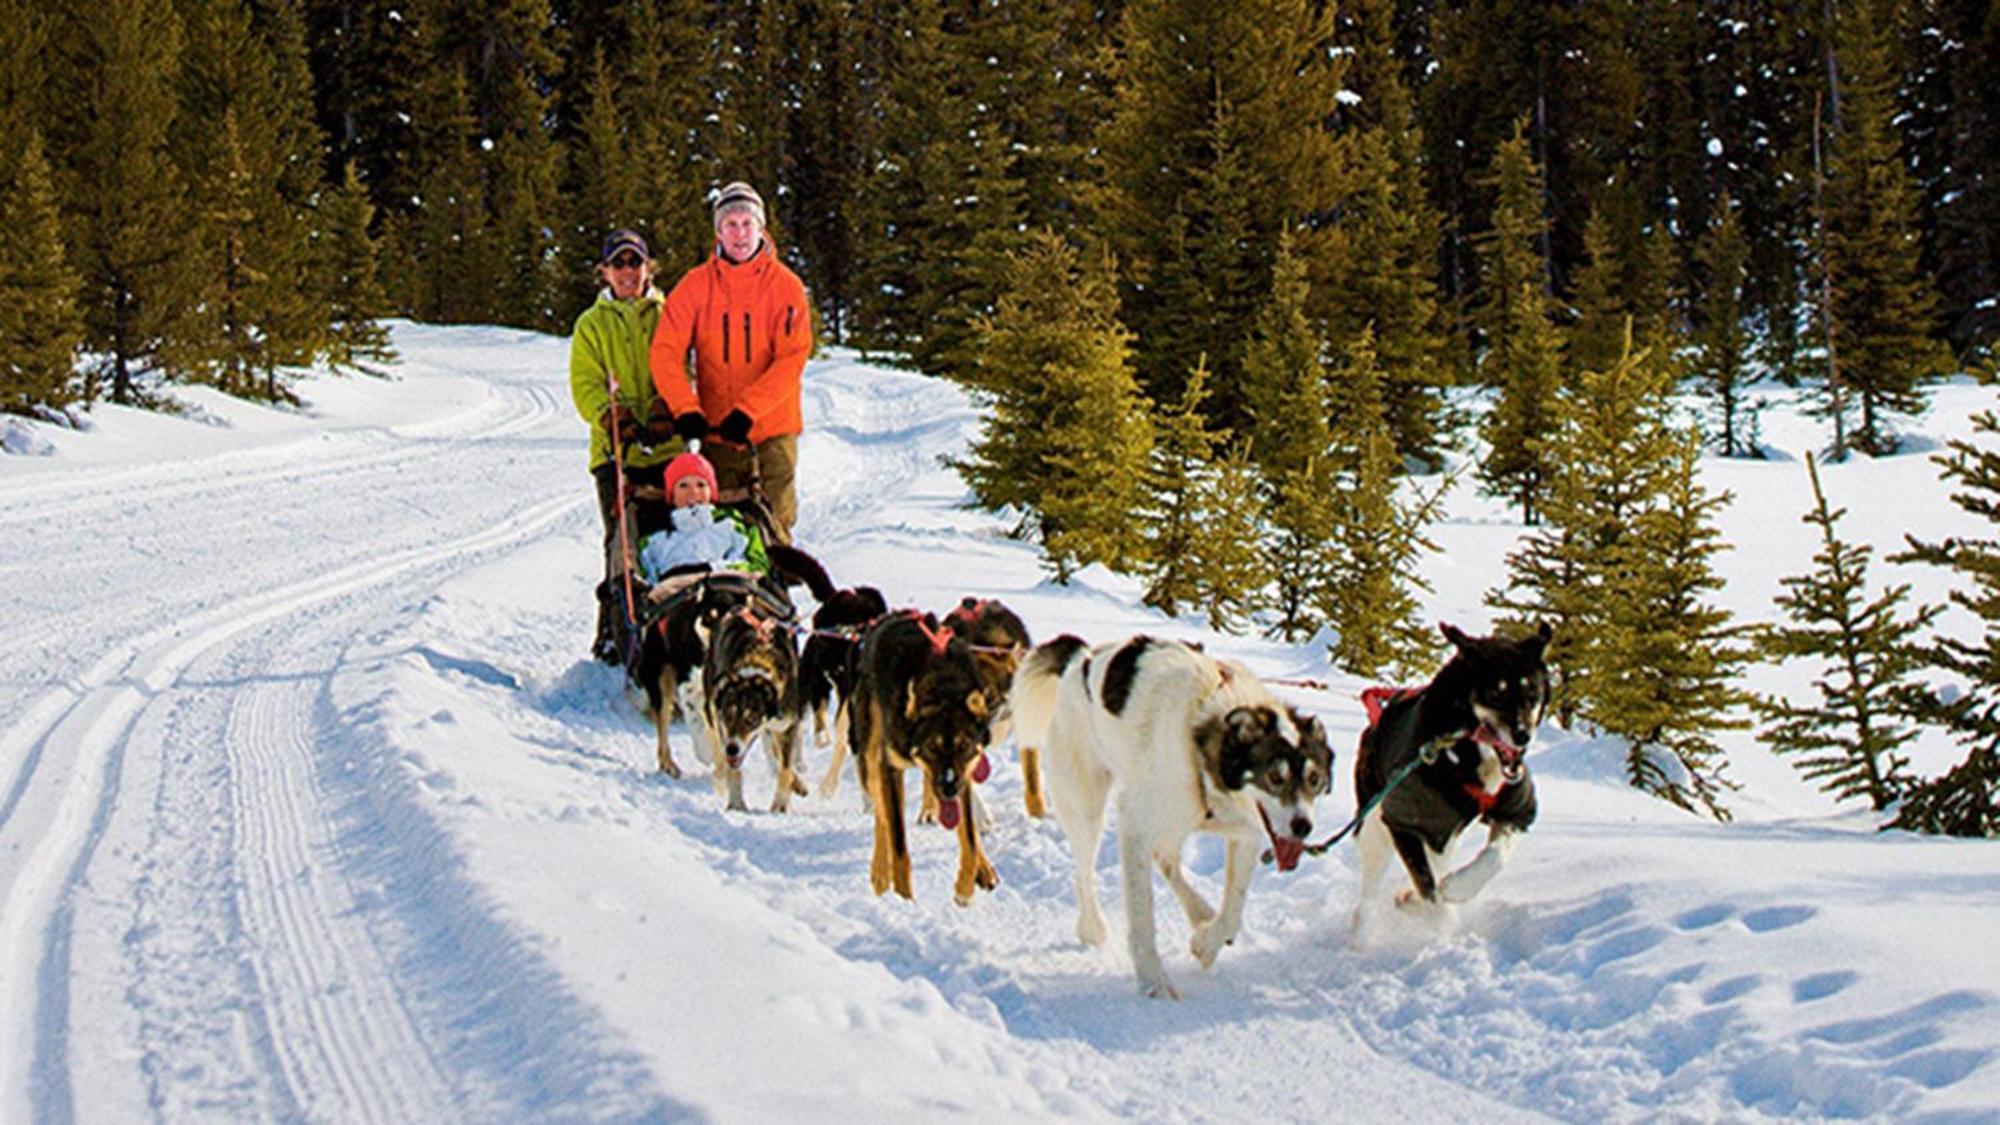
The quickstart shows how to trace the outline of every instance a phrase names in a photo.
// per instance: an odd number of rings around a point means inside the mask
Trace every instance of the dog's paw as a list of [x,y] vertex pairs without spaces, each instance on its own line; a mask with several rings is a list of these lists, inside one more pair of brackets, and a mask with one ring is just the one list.
[[1482,890],[1499,871],[1501,865],[1499,853],[1486,849],[1462,868],[1446,877],[1440,889],[1441,896],[1446,902],[1457,903],[1469,902]]
[[794,776],[790,785],[790,790],[793,796],[806,797],[809,795],[809,789],[805,782],[796,776]]
[[1196,928],[1190,940],[1190,951],[1204,969],[1211,967],[1222,948],[1232,942],[1235,935],[1221,926],[1211,922]]
[[682,770],[671,757],[663,757],[659,763],[659,771],[669,778],[678,779],[682,777]]
[[975,878],[977,886],[981,889],[989,891],[995,890],[999,884],[997,871],[989,861],[982,857]]
[[1147,973],[1142,972],[1139,977],[1139,989],[1142,995],[1149,999],[1180,1000],[1180,995],[1163,972]]

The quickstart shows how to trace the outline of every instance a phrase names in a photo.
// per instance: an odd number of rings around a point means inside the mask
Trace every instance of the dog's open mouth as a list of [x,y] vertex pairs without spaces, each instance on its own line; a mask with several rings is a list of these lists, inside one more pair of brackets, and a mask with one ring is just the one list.
[[1272,853],[1279,871],[1288,871],[1295,868],[1303,854],[1305,845],[1305,840],[1287,836],[1281,837],[1273,828],[1268,816],[1260,805],[1258,810],[1272,846]]
[[1512,743],[1508,737],[1489,724],[1481,722],[1472,734],[1475,741],[1492,749],[1500,761],[1504,778],[1510,783],[1519,781],[1524,773],[1524,752]]

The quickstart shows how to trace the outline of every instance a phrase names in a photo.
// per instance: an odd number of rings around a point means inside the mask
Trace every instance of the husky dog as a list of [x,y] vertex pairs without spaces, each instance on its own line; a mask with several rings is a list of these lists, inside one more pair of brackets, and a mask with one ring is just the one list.
[[849,738],[863,785],[870,791],[876,830],[869,878],[877,896],[892,886],[902,897],[911,898],[909,851],[903,812],[903,770],[919,768],[926,797],[937,802],[939,823],[957,833],[961,857],[953,897],[960,906],[970,905],[975,887],[989,890],[998,885],[997,873],[983,851],[976,816],[966,815],[975,769],[985,747],[990,717],[983,687],[968,644],[926,612],[904,610],[884,616],[866,632],[858,658],[855,689],[845,706],[850,709]]
[[728,809],[743,810],[742,761],[751,743],[761,736],[778,775],[771,811],[786,812],[791,795],[807,792],[796,773],[803,714],[797,680],[799,654],[787,622],[752,603],[735,608],[720,618],[709,638],[702,680],[704,726],[721,755],[713,761],[713,778],[718,794],[725,798]]
[[[1501,868],[1515,841],[1534,821],[1538,807],[1524,755],[1550,696],[1550,674],[1543,656],[1552,631],[1545,622],[1537,632],[1519,640],[1469,636],[1447,623],[1440,628],[1456,652],[1426,687],[1380,697],[1381,714],[1362,734],[1355,766],[1356,799],[1364,808],[1413,762],[1417,763],[1368,816],[1357,837],[1362,885],[1351,928],[1351,941],[1359,946],[1373,895],[1393,852],[1401,857],[1413,885],[1396,896],[1399,907],[1437,911],[1471,900]],[[1487,844],[1472,862],[1442,878],[1437,875],[1460,834],[1477,820],[1489,825]]]
[[682,772],[672,753],[667,729],[676,713],[687,718],[697,757],[706,764],[714,761],[704,720],[701,683],[709,636],[726,612],[753,603],[787,620],[795,613],[785,587],[804,583],[822,603],[836,591],[822,566],[807,552],[782,544],[766,546],[773,570],[768,577],[730,571],[673,575],[642,598],[642,632],[634,655],[625,668],[629,679],[646,693],[646,709],[656,723],[658,768],[670,777],[680,778]]
[[[1010,735],[1012,727],[1008,698],[1014,673],[1032,644],[1021,619],[999,601],[967,596],[943,618],[943,624],[968,642],[988,702],[989,724],[985,753],[975,773],[975,781],[984,781],[991,758]],[[1025,745],[1020,749],[1026,807],[1033,817],[1044,815],[1037,749]],[[974,789],[972,799],[975,815],[981,815],[983,828],[991,825]],[[933,810],[927,801],[919,820],[934,820]]]
[[[832,742],[832,758],[818,790],[822,799],[829,799],[838,791],[840,770],[848,752],[846,726],[848,719],[847,702],[853,692],[860,638],[868,627],[887,612],[887,603],[880,591],[870,585],[838,590],[819,604],[812,619],[813,628],[802,649],[800,680],[803,699],[814,715],[815,741],[822,746]],[[835,708],[830,728],[827,712],[830,705]]]
[[[1130,952],[1141,989],[1148,997],[1177,997],[1156,949],[1151,868],[1157,866],[1194,927],[1190,950],[1204,968],[1238,934],[1251,875],[1267,836],[1282,871],[1295,867],[1311,829],[1313,804],[1329,788],[1332,760],[1321,723],[1283,705],[1243,665],[1214,659],[1186,645],[1142,636],[1090,649],[1074,636],[1061,636],[1032,651],[1015,676],[1011,704],[1021,737],[1043,746],[1050,803],[1071,844],[1078,909],[1077,934],[1088,945],[1102,945],[1109,933],[1098,899],[1094,862],[1111,793],[1117,791],[1119,849]],[[1182,845],[1196,831],[1225,836],[1226,881],[1219,913],[1184,879],[1179,865]]]

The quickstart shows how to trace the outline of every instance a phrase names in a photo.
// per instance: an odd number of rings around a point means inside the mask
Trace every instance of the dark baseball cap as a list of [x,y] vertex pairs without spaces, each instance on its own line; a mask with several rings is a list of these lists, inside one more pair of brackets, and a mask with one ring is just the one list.
[[644,238],[637,232],[629,229],[620,228],[608,234],[603,242],[600,263],[608,262],[622,250],[630,249],[638,253],[641,258],[650,259],[651,256]]

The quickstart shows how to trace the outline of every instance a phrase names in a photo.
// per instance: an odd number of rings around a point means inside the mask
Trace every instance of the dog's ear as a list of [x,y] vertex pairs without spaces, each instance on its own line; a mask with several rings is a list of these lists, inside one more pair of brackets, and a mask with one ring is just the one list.
[[1540,658],[1552,638],[1553,631],[1551,623],[1545,620],[1539,623],[1535,633],[1525,640],[1524,646],[1531,655]]
[[975,718],[984,719],[988,717],[988,707],[983,689],[976,688],[967,694],[967,709]]
[[1441,622],[1439,626],[1441,632],[1447,641],[1460,651],[1465,651],[1472,642],[1472,638],[1453,625],[1447,622]]
[[1238,743],[1249,743],[1257,741],[1269,733],[1273,725],[1273,716],[1260,707],[1237,707],[1227,714],[1226,720],[1231,741]]
[[917,712],[917,695],[915,682],[912,680],[906,684],[906,697],[905,718],[914,719]]

